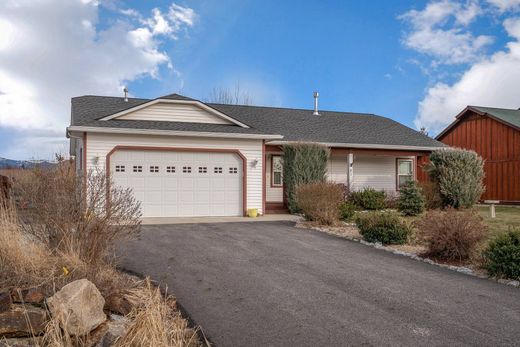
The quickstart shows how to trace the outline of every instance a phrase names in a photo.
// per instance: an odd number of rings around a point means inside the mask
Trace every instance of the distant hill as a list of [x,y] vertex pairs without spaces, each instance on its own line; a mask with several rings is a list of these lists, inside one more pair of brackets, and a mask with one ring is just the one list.
[[2,158],[0,156],[0,169],[13,168],[29,169],[32,168],[39,166],[40,167],[51,167],[57,164],[54,163],[46,160],[17,160]]

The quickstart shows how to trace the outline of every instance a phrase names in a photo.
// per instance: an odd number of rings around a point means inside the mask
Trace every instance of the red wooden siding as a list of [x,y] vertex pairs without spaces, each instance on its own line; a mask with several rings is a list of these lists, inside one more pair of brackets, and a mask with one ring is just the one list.
[[507,202],[520,202],[520,131],[491,118],[468,111],[455,126],[441,137],[440,141],[451,146],[474,150],[485,159],[485,180],[486,192],[482,195],[482,200],[499,200]]

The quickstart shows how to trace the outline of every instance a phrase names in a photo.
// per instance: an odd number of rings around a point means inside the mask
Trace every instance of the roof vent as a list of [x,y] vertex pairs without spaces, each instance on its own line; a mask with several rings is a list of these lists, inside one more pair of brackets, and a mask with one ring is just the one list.
[[127,102],[128,102],[128,89],[126,86],[123,88],[124,96],[124,101]]
[[318,108],[318,103],[319,93],[316,91],[315,90],[313,94],[314,98],[314,110],[313,115],[319,115]]

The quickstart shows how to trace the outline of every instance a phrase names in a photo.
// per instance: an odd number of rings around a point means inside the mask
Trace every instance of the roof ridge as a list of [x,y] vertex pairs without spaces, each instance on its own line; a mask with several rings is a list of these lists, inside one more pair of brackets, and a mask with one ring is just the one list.
[[[219,106],[230,106],[262,108],[279,109],[286,110],[305,111],[314,112],[314,109],[298,108],[287,107],[273,106],[251,105],[236,104],[214,103],[206,103],[204,104]],[[384,118],[388,118],[387,117],[381,116],[373,113],[365,112],[353,112],[345,111],[323,110],[319,110],[319,112],[338,113],[349,114],[370,115]]]
[[520,111],[520,109],[518,108],[506,108],[500,107],[484,106],[472,105],[468,105],[468,107],[482,108],[493,109],[505,110],[512,111]]

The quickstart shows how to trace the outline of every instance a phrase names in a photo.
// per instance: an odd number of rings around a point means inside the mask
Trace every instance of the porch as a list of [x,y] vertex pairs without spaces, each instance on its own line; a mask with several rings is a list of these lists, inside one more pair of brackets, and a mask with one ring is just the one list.
[[[337,148],[332,146],[327,168],[329,181],[345,185],[350,190],[357,191],[368,187],[384,191],[390,195],[398,194],[399,186],[411,179],[422,181],[427,179],[422,167],[428,158],[429,152],[374,149]],[[265,145],[264,160],[265,164],[264,171],[265,182],[264,186],[265,208],[266,214],[287,213],[283,182],[283,154],[281,146]]]

